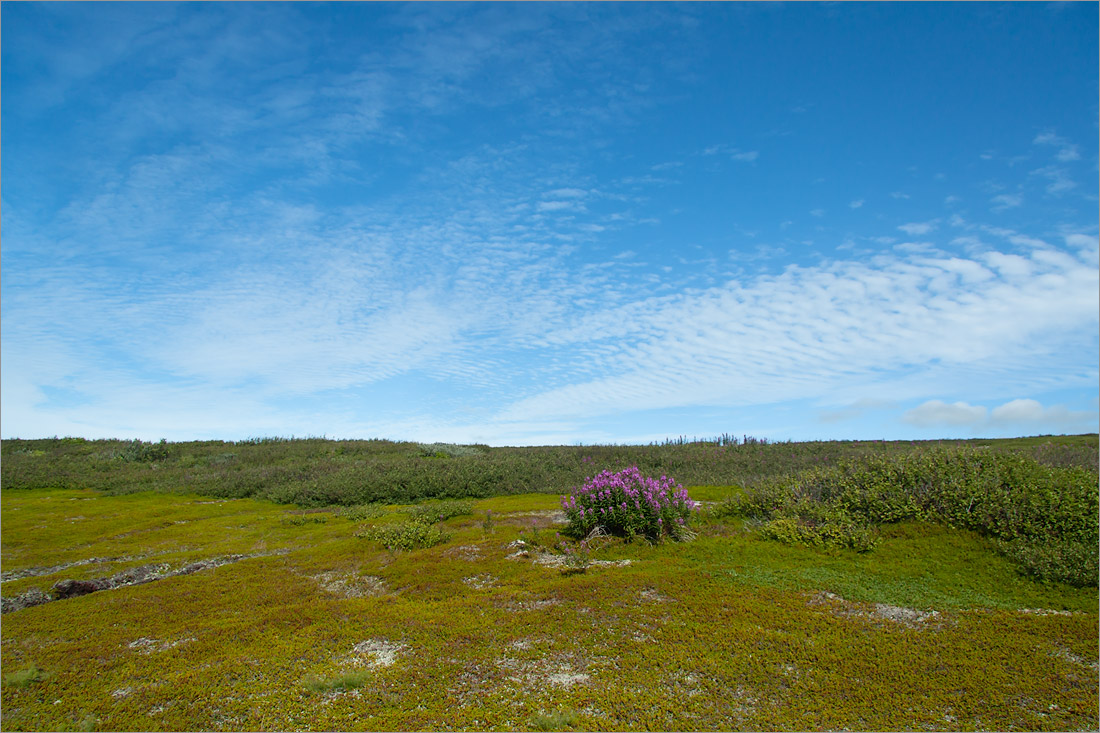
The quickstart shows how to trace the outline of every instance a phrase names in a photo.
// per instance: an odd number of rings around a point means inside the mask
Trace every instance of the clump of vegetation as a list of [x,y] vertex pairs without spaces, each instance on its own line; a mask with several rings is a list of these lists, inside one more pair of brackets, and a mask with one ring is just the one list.
[[364,670],[345,673],[329,678],[324,678],[316,676],[311,676],[304,679],[301,685],[311,692],[322,693],[359,688],[365,686],[370,678],[370,673]]
[[135,440],[126,445],[126,447],[116,453],[115,457],[119,460],[126,462],[148,463],[167,460],[169,456],[169,446],[166,440],[162,439],[158,443],[146,442]]
[[644,476],[635,465],[617,472],[606,471],[589,478],[576,494],[562,497],[561,504],[569,523],[569,533],[577,537],[586,537],[599,527],[610,534],[631,538],[637,535],[656,542],[662,538],[684,539],[696,507],[684,488],[663,475],[658,479]]
[[1024,571],[1041,579],[1096,585],[1100,531],[1096,472],[1078,467],[1051,467],[1025,456],[971,448],[944,448],[906,455],[866,458],[832,467],[807,471],[794,478],[761,483],[723,504],[720,513],[764,520],[763,536],[810,545],[844,546],[865,551],[874,546],[873,526],[911,520],[941,522],[950,526],[974,530],[998,541],[1003,553],[1016,560]]
[[483,453],[481,447],[474,445],[461,445],[445,443],[435,443],[429,444],[417,443],[421,456],[435,458],[450,458],[476,456]]
[[374,503],[357,505],[340,509],[338,515],[352,521],[358,521],[380,517],[385,513],[384,507],[380,504]]
[[570,709],[566,709],[550,711],[549,712],[543,711],[531,718],[529,722],[531,730],[544,731],[559,731],[570,730],[578,725],[578,719],[575,713]]
[[32,662],[29,667],[4,675],[3,681],[5,685],[20,688],[27,688],[45,680],[49,675]]
[[414,521],[429,524],[460,516],[473,514],[473,502],[457,500],[446,500],[412,507],[407,511]]
[[879,534],[874,528],[847,521],[818,523],[798,517],[784,517],[772,520],[761,527],[759,533],[761,537],[787,543],[829,548],[850,549],[859,552],[871,551],[878,543]]
[[558,546],[564,557],[563,574],[574,574],[586,572],[591,563],[591,551],[587,538],[572,546],[566,542],[561,542]]
[[411,521],[397,524],[388,524],[371,526],[359,532],[356,536],[377,542],[392,552],[398,550],[410,551],[416,549],[428,548],[446,541],[450,536],[434,525],[419,521]]

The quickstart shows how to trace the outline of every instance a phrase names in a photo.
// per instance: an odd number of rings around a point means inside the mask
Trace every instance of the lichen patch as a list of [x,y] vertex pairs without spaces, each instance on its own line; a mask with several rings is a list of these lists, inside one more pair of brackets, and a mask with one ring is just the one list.
[[398,658],[401,652],[405,649],[406,645],[389,641],[384,639],[370,639],[358,643],[354,646],[347,660],[352,666],[365,666],[369,668],[381,668],[391,666]]
[[317,575],[311,576],[323,590],[333,595],[344,598],[374,597],[386,594],[388,590],[387,583],[380,577],[371,575],[363,576],[337,571],[329,571]]
[[884,620],[910,628],[927,628],[929,623],[940,616],[940,612],[935,610],[924,611],[882,603],[866,604],[848,601],[838,595],[828,592],[819,592],[811,595],[809,601],[810,605],[828,606],[833,614],[838,616],[862,618],[874,621]]

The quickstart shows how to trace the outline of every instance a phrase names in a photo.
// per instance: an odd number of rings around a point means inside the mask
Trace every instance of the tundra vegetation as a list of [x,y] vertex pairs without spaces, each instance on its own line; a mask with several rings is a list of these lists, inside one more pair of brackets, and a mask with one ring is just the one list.
[[662,445],[502,448],[312,439],[266,439],[232,443],[151,443],[62,439],[4,441],[2,478],[2,725],[5,730],[333,730],[794,729],[1094,730],[1098,727],[1097,435],[968,442],[768,443],[747,438],[669,442]]

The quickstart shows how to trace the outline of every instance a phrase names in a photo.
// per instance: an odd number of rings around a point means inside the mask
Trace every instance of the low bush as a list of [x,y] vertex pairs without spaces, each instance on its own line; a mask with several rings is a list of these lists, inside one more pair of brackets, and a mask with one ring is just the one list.
[[414,521],[430,524],[459,516],[469,515],[473,513],[473,502],[457,500],[446,500],[438,502],[411,507],[407,511]]
[[116,458],[125,462],[153,462],[166,460],[169,456],[169,446],[166,440],[162,439],[159,443],[147,443],[140,440],[135,440],[126,445],[123,449],[114,454]]
[[449,535],[445,533],[433,524],[416,521],[404,522],[406,523],[378,525],[369,527],[360,532],[356,536],[378,542],[392,552],[398,550],[410,551],[415,549],[432,547],[449,539]]
[[791,544],[801,544],[811,546],[854,550],[858,552],[866,552],[871,550],[878,544],[878,532],[873,528],[852,522],[833,522],[821,524],[811,523],[797,517],[786,517],[769,521],[760,528],[759,533],[761,537]]
[[791,479],[761,483],[721,505],[719,513],[763,520],[763,535],[788,542],[870,549],[874,540],[871,526],[909,520],[938,521],[950,526],[974,530],[998,541],[1001,551],[1018,562],[1023,571],[1041,579],[1096,585],[1100,528],[1096,472],[1079,467],[1052,467],[1022,455],[971,448],[944,448],[905,455],[867,458],[828,468],[810,470]]
[[362,504],[343,508],[338,513],[340,516],[353,521],[358,521],[375,518],[382,516],[385,512],[384,507],[380,504],[373,503],[369,504]]
[[697,505],[689,497],[686,490],[664,475],[657,479],[643,475],[635,465],[617,472],[606,471],[589,478],[576,494],[563,496],[561,504],[569,523],[568,533],[576,537],[586,537],[598,528],[610,534],[628,537],[643,537],[651,541],[657,541],[663,538],[685,539]]
[[484,452],[481,447],[474,445],[462,445],[443,443],[436,443],[428,444],[418,443],[417,445],[421,456],[435,458],[446,458],[465,457],[481,455]]

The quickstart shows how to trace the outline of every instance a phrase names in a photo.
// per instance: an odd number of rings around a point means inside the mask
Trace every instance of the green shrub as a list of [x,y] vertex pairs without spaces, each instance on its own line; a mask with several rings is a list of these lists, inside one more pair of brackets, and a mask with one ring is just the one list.
[[158,443],[147,443],[140,440],[131,441],[125,448],[115,454],[116,459],[126,462],[153,462],[166,460],[169,456],[169,448],[167,440],[163,439]]
[[761,483],[722,505],[721,513],[770,521],[762,534],[780,541],[870,549],[874,542],[871,526],[909,520],[938,521],[956,527],[971,529],[998,540],[1004,552],[1019,563],[1022,571],[1042,579],[1095,585],[1100,528],[1096,472],[1078,466],[1050,467],[1024,455],[970,448],[942,448],[896,456],[874,456],[828,468],[810,470],[792,479]]
[[469,515],[473,513],[473,502],[457,500],[446,500],[438,502],[411,507],[407,511],[414,521],[430,524],[458,516]]
[[411,521],[398,524],[375,525],[367,528],[360,532],[356,536],[378,542],[392,552],[398,550],[410,551],[415,549],[432,547],[447,540],[450,537],[434,525],[418,521]]
[[1062,582],[1079,587],[1097,586],[1100,581],[1100,553],[1096,544],[1067,540],[1048,540],[1017,539],[1012,541],[998,541],[997,546],[1002,553],[1017,563],[1026,574],[1044,581]]
[[339,516],[346,518],[353,521],[358,521],[380,517],[386,512],[384,508],[381,504],[373,503],[368,504],[362,504],[344,508],[338,511]]
[[472,445],[462,445],[443,443],[436,443],[428,444],[418,443],[417,446],[421,456],[435,458],[446,458],[465,457],[481,455],[483,452],[480,447]]
[[852,523],[833,522],[822,524],[814,524],[796,517],[785,517],[771,520],[762,526],[759,531],[762,537],[786,543],[828,548],[849,549],[859,552],[871,551],[878,543],[878,533],[872,528]]

